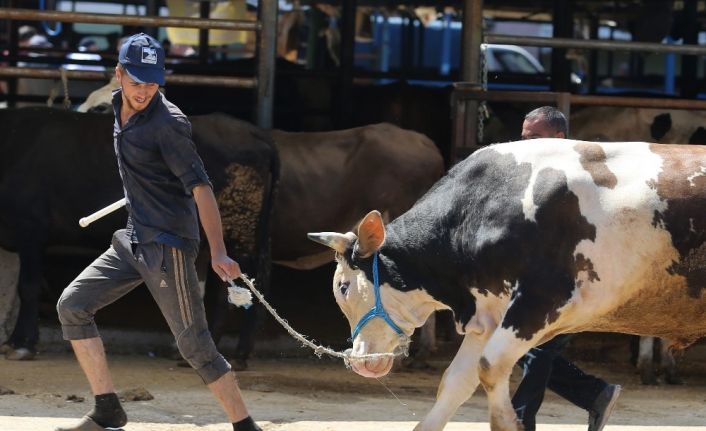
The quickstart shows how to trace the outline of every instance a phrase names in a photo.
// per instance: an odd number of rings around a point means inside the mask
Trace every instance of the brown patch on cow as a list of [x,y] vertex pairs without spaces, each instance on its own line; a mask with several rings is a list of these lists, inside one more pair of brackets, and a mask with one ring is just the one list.
[[488,382],[484,378],[490,370],[491,366],[489,362],[485,356],[481,356],[479,363],[479,368],[480,372],[479,375],[479,379],[484,388],[488,391],[492,391],[494,386]]
[[[614,332],[646,336],[655,336],[675,341],[682,345],[687,345],[706,335],[704,324],[704,316],[706,316],[706,300],[696,300],[690,296],[686,277],[671,274],[664,269],[679,255],[669,242],[668,232],[663,232],[666,241],[657,240],[658,244],[663,244],[650,261],[638,275],[618,290],[612,290],[605,294],[612,295],[609,299],[620,305],[605,315],[596,316],[585,326],[580,329],[586,331]],[[620,291],[625,293],[622,299]]]
[[667,205],[667,210],[660,212],[655,212],[652,223],[670,232],[672,244],[679,254],[679,259],[672,264],[668,270],[671,274],[683,276],[687,282],[689,296],[700,299],[702,290],[706,287],[706,216],[706,171],[706,147],[679,145],[664,145],[652,144],[649,149],[663,160],[662,167],[656,182],[653,186],[659,196]]
[[573,149],[580,154],[580,162],[582,166],[591,176],[596,185],[612,189],[617,185],[617,177],[611,172],[606,164],[607,157],[602,147],[596,143],[586,142],[577,142]]
[[[576,275],[581,272],[585,272],[587,275],[587,280],[591,282],[600,281],[597,273],[594,269],[594,266],[592,261],[581,253],[576,255],[575,261],[576,271]],[[576,282],[578,287],[580,288],[584,281],[580,280]]]
[[234,242],[235,250],[238,256],[254,256],[256,252],[258,228],[258,223],[262,211],[265,185],[262,175],[253,167],[232,163],[225,170],[227,180],[225,185],[218,194],[217,199],[222,220],[224,238]]

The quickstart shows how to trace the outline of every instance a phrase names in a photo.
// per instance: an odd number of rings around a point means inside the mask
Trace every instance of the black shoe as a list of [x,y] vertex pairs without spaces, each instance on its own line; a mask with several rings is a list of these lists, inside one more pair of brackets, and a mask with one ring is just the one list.
[[231,366],[231,370],[236,372],[239,371],[244,371],[248,369],[248,364],[245,358],[234,358],[229,361],[229,362]]
[[65,427],[58,427],[53,431],[109,431],[107,430],[116,431],[122,431],[122,428],[105,428],[96,423],[93,419],[85,415],[75,426]]
[[610,416],[614,408],[621,391],[621,385],[608,384],[595,400],[593,407],[589,413],[589,422],[588,431],[601,431],[607,423]]

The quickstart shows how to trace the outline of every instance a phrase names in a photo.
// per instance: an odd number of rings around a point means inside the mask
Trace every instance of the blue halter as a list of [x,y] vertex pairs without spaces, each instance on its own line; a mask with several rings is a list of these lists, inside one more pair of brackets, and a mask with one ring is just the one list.
[[365,325],[372,319],[376,317],[380,317],[384,319],[387,324],[400,335],[405,335],[401,328],[396,324],[394,322],[384,308],[381,300],[378,273],[378,253],[376,252],[373,258],[373,276],[375,300],[375,306],[364,315],[353,330],[351,340],[354,340]]

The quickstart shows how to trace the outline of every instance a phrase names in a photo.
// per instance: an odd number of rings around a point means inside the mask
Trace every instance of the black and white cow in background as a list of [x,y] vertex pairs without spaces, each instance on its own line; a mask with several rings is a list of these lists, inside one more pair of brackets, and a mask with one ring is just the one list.
[[678,372],[675,358],[670,349],[672,342],[669,340],[645,336],[638,337],[634,335],[631,339],[631,360],[637,368],[640,374],[641,383],[645,385],[655,385],[659,384],[658,375],[662,375],[665,383],[675,385],[679,385],[684,383]]
[[[381,304],[404,337],[382,318],[372,318],[353,339],[353,354],[393,352],[435,310],[452,309],[458,332],[465,335],[458,352],[444,375],[434,407],[415,429],[419,431],[441,430],[480,382],[487,391],[491,430],[520,430],[509,396],[509,378],[516,361],[530,349],[560,334],[584,331],[615,332],[664,337],[685,347],[706,333],[706,243],[706,147],[633,143],[598,143],[570,140],[544,139],[531,142],[507,143],[485,147],[457,165],[407,212],[385,227],[378,212],[370,212],[359,225],[357,234],[319,233],[309,237],[336,250],[338,264],[333,280],[334,296],[353,329],[375,303],[373,261],[378,260]],[[390,370],[392,359],[352,360],[352,369],[365,377],[380,377]],[[360,188],[361,197],[377,190]]]

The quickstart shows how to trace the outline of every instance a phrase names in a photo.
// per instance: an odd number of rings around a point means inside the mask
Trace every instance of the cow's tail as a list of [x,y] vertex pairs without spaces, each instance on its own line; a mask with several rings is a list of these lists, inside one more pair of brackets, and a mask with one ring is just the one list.
[[277,148],[269,132],[265,140],[270,148],[269,169],[269,177],[263,192],[263,204],[261,207],[261,213],[259,217],[259,230],[257,238],[257,250],[258,262],[257,275],[258,285],[262,290],[264,295],[268,293],[270,287],[272,262],[271,257],[271,232],[275,199],[279,185],[281,165]]

